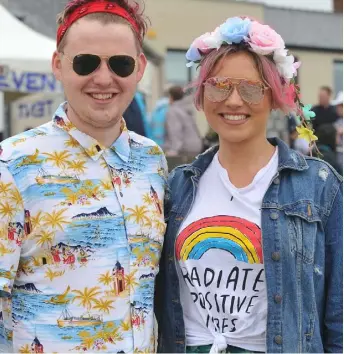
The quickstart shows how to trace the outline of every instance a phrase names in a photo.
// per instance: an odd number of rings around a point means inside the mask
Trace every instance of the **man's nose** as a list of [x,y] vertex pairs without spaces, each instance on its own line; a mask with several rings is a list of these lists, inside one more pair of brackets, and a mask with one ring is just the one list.
[[107,62],[104,60],[102,60],[100,65],[94,74],[94,78],[93,79],[96,84],[104,86],[109,86],[110,84],[111,86],[113,73],[108,66]]

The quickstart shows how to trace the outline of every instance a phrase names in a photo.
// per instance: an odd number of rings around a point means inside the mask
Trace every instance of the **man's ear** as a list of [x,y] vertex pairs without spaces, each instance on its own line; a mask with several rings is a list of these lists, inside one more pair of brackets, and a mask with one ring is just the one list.
[[55,77],[58,81],[61,81],[61,75],[62,77],[61,71],[61,67],[62,65],[61,60],[61,56],[59,52],[55,51],[53,54],[52,59],[52,70]]
[[137,82],[137,83],[140,82],[144,74],[146,66],[147,66],[147,59],[144,54],[145,53],[140,53],[139,57],[138,58],[137,65],[138,69],[136,74]]

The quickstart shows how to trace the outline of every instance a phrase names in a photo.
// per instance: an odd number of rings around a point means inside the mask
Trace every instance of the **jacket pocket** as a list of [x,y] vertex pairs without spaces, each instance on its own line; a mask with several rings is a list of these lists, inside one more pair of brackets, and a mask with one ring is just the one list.
[[301,257],[304,263],[309,264],[314,264],[314,256],[317,233],[321,220],[320,214],[314,203],[306,201],[301,201],[284,207],[284,211],[287,217],[288,227],[288,232],[290,244],[290,251],[297,257]]

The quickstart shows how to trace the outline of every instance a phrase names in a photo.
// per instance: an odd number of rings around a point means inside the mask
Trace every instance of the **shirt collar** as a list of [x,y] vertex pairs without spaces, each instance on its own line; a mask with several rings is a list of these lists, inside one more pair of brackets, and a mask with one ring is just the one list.
[[[86,153],[92,160],[97,161],[102,155],[106,149],[106,148],[95,139],[77,129],[73,124],[67,117],[66,108],[67,106],[65,101],[57,109],[53,118],[53,124],[58,128],[63,130],[79,143]],[[121,134],[112,145],[110,149],[114,151],[124,162],[128,162],[130,154],[130,139],[128,130],[125,123],[124,119],[122,117]]]
[[[281,139],[277,138],[268,138],[269,142],[273,145],[278,147],[279,160],[278,169],[280,171],[286,169],[290,169],[294,170],[301,171],[308,169],[308,165],[305,158],[299,153],[289,148]],[[212,161],[219,148],[218,144],[205,152],[196,157],[196,159],[190,164],[184,166],[184,173],[189,173],[198,177],[202,175],[208,167]]]

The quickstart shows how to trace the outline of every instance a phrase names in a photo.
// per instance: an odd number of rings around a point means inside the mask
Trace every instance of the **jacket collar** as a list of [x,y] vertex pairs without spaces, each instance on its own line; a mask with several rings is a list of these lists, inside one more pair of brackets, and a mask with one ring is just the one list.
[[[278,170],[279,172],[285,169],[289,169],[299,171],[305,170],[309,168],[305,158],[299,153],[289,148],[281,139],[277,138],[269,138],[268,141],[273,145],[278,147],[279,157]],[[217,145],[197,156],[195,160],[190,164],[186,165],[184,169],[184,173],[193,175],[197,176],[201,176],[209,166],[215,155],[219,151],[219,146]]]
[[[62,129],[67,133],[83,148],[85,152],[92,160],[97,161],[102,155],[107,148],[103,146],[99,142],[90,136],[82,132],[75,127],[69,120],[67,116],[66,107],[66,102],[60,105],[55,114],[53,118],[53,124],[58,128]],[[128,162],[130,154],[130,142],[129,133],[125,123],[124,119],[122,119],[121,135],[119,136],[110,148],[112,150],[125,162]]]

